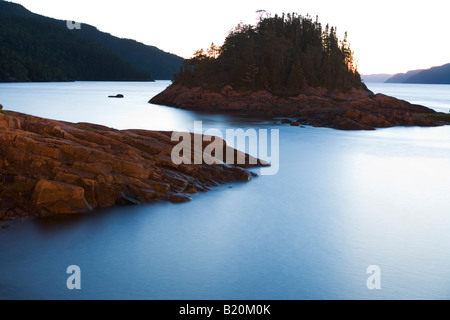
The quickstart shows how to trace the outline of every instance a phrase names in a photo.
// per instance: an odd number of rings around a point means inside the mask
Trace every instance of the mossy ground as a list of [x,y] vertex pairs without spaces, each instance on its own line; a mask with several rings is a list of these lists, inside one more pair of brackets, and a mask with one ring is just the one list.
[[450,113],[442,113],[438,112],[440,113],[425,113],[427,114],[421,113],[416,113],[415,116],[420,118],[424,118],[435,121],[444,122],[450,124]]

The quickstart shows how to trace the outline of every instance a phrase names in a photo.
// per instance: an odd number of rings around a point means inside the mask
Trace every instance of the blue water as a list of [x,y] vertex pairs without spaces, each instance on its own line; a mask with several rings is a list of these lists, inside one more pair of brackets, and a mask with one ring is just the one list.
[[[23,220],[11,224],[9,229],[0,231],[0,299],[322,299],[450,299],[450,217],[448,206],[450,171],[450,127],[428,128],[396,128],[365,132],[346,132],[323,128],[296,128],[237,117],[209,115],[146,104],[148,100],[166,86],[167,82],[144,84],[107,83],[41,84],[0,84],[0,102],[8,109],[61,120],[94,122],[118,128],[171,129],[192,128],[194,120],[203,120],[206,127],[231,128],[241,127],[280,129],[280,172],[274,176],[261,176],[248,183],[229,184],[195,196],[192,202],[179,205],[167,203],[138,207],[121,208],[65,219]],[[69,291],[66,286],[66,268],[75,264],[81,267],[82,291]],[[381,269],[381,290],[368,290],[366,268],[377,264]],[[104,97],[122,92],[126,97],[122,100],[111,100]],[[411,86],[411,97],[417,96],[417,88]],[[429,106],[437,101],[429,99]]]
[[401,99],[406,100],[412,103],[426,106],[435,109],[436,111],[448,113],[450,112],[450,85],[440,85],[418,84],[398,84],[376,83],[365,83],[374,93],[383,93]]

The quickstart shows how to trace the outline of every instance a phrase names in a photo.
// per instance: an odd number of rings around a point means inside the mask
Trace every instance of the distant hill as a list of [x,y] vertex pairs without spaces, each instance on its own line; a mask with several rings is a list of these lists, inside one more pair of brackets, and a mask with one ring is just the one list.
[[438,84],[450,84],[450,64],[448,64],[438,67],[434,67],[430,69],[424,70],[421,72],[408,78],[406,82],[409,83],[415,83]]
[[414,70],[406,73],[403,73],[397,74],[386,80],[386,83],[406,83],[407,80],[411,77],[418,74],[419,73],[424,70]]
[[163,51],[153,46],[148,46],[133,40],[117,38],[107,33],[99,31],[94,27],[86,24],[83,24],[81,29],[75,31],[84,38],[92,40],[115,53],[123,59],[135,67],[148,72],[152,75],[154,79],[161,80],[172,80],[174,74],[178,72],[183,63],[184,59],[178,56]]
[[393,76],[393,74],[371,74],[367,75],[361,75],[362,80],[366,83],[383,83],[385,82]]
[[388,80],[387,83],[407,83],[430,84],[450,84],[450,63],[445,65],[424,70],[417,70],[411,71],[405,74],[400,74],[396,75]]
[[0,82],[29,81],[149,81],[155,79],[170,79],[182,64],[182,58],[164,52],[154,47],[146,46],[135,41],[116,38],[108,34],[99,31],[94,27],[83,24],[81,30],[68,30],[66,21],[57,20],[32,13],[20,5],[0,0]]

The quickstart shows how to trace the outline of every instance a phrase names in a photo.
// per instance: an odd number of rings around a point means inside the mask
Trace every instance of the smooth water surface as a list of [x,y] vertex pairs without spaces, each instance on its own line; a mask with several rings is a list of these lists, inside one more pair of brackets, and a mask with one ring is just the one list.
[[[194,121],[203,121],[206,127],[212,122],[219,128],[224,128],[228,126],[235,126],[244,123],[250,124],[254,121],[245,117],[209,114],[204,112],[195,112],[151,104],[147,102],[170,85],[171,81],[158,81],[154,82],[88,82],[56,83],[0,84],[0,100],[5,109],[47,118],[72,122],[87,122],[99,124],[118,129],[143,129],[168,131],[177,130],[193,130]],[[117,94],[124,94],[124,99],[108,98]]]
[[450,85],[441,85],[419,84],[402,84],[394,83],[396,84],[384,83],[366,83],[369,89],[375,93],[382,93],[388,95],[417,104],[426,106],[440,112],[450,113]]
[[[450,299],[450,213],[448,204],[450,173],[450,127],[428,128],[396,128],[365,132],[347,132],[321,128],[278,126],[266,121],[247,121],[238,117],[200,114],[176,109],[150,105],[146,102],[169,83],[145,84],[97,83],[0,85],[0,102],[8,109],[62,120],[95,122],[119,128],[172,129],[191,128],[195,119],[204,121],[206,127],[231,128],[280,129],[280,170],[277,176],[261,176],[248,183],[236,183],[218,187],[207,193],[196,195],[193,202],[179,205],[167,203],[138,207],[121,208],[64,219],[25,220],[11,224],[9,229],[0,231],[0,299],[337,299]],[[79,265],[82,272],[82,291],[68,291],[66,268],[71,265]],[[368,291],[366,269],[372,265],[380,266],[382,290]],[[110,101],[105,96],[122,92],[126,99]],[[42,100],[32,103],[40,95]]]

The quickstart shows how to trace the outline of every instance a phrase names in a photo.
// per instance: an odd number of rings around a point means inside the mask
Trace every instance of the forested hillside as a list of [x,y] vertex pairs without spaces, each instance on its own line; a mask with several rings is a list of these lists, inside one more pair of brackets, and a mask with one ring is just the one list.
[[406,82],[409,78],[420,73],[420,72],[424,70],[411,70],[413,71],[409,71],[406,73],[400,73],[392,76],[385,81],[387,83],[402,83]]
[[450,64],[446,64],[444,65],[424,70],[417,70],[408,72],[404,74],[398,74],[394,76],[386,81],[388,83],[405,83],[428,84],[450,84]]
[[81,30],[68,30],[66,21],[57,20],[32,13],[20,5],[0,0],[0,81],[4,82],[25,81],[71,81],[75,80],[92,81],[149,81],[153,79],[171,79],[182,63],[182,58],[164,52],[155,47],[149,47],[132,40],[119,39],[99,31],[94,27],[83,24]]
[[146,71],[150,73],[155,80],[172,80],[174,75],[178,71],[184,60],[183,58],[163,51],[153,46],[148,46],[133,40],[117,38],[107,33],[101,32],[92,26],[84,24],[81,30],[77,30],[78,34],[88,39],[92,40],[115,53],[123,59],[138,69]]

